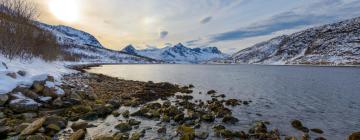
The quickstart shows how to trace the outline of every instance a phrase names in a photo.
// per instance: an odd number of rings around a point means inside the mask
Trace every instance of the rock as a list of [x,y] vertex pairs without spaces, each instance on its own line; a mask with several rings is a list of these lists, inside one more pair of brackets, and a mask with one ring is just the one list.
[[318,137],[313,140],[326,140],[326,138],[322,137]]
[[8,69],[8,67],[6,63],[4,62],[2,62],[2,65],[6,68],[4,69]]
[[25,120],[29,120],[37,117],[39,115],[36,113],[23,113],[21,114],[22,118],[24,118]]
[[30,135],[37,131],[37,130],[41,128],[46,119],[46,117],[42,117],[44,118],[41,118],[37,120],[36,120],[33,122],[27,127],[22,131],[21,131],[20,135]]
[[241,139],[248,139],[249,135],[248,135],[243,131],[239,131],[241,132],[236,132],[235,131],[234,136]]
[[25,89],[24,91],[23,89],[21,93],[25,96],[30,98],[34,100],[38,100],[40,96],[33,91],[31,90]]
[[82,140],[85,136],[86,133],[84,129],[80,129],[76,131],[72,134],[71,135],[69,138],[69,140]]
[[283,139],[286,140],[297,140],[297,138],[293,136],[287,136]]
[[179,113],[181,114],[177,114],[174,118],[174,121],[177,122],[182,122],[184,119],[184,114],[183,113]]
[[204,114],[206,115],[202,115],[201,118],[203,120],[208,122],[212,122],[216,119],[215,118],[212,114]]
[[68,121],[65,119],[59,116],[54,115],[52,116],[47,117],[44,123],[44,126],[47,126],[53,124],[59,127],[61,128],[59,129],[63,129],[66,128],[67,124]]
[[232,116],[227,115],[223,118],[222,122],[226,123],[230,123],[233,124],[239,121],[238,119]]
[[0,112],[0,119],[1,119],[5,118],[5,114],[2,112]]
[[360,140],[360,132],[355,132],[353,133],[349,136],[347,140]]
[[211,90],[206,93],[208,94],[215,94],[217,92],[215,90]]
[[75,92],[71,92],[70,97],[70,99],[81,101],[82,99],[82,98],[79,94]]
[[59,127],[57,124],[49,124],[48,126],[47,124],[45,131],[46,131],[48,135],[52,136],[59,132],[60,131],[61,131],[60,125]]
[[22,113],[25,112],[34,112],[38,111],[39,105],[41,105],[32,99],[23,95],[22,93],[18,92],[19,93],[11,94],[11,96],[16,99],[10,101],[9,106],[14,112]]
[[181,125],[183,126],[179,126],[177,129],[177,131],[180,135],[180,139],[183,140],[194,140],[195,138],[195,130],[193,128],[185,126],[186,125]]
[[115,128],[119,130],[121,131],[119,132],[127,132],[132,130],[131,124],[130,126],[128,123],[121,123],[115,126]]
[[164,122],[170,122],[170,117],[166,115],[162,115],[161,121]]
[[63,106],[63,102],[60,97],[56,98],[52,103],[52,104],[54,107],[59,108]]
[[314,128],[310,130],[315,133],[321,134],[325,133],[320,129],[318,128]]
[[33,82],[32,88],[34,92],[39,93],[43,91],[45,87],[43,83],[39,81],[34,81],[36,82]]
[[14,72],[9,72],[11,73],[7,73],[6,75],[14,79],[18,78],[17,77],[17,74]]
[[225,101],[225,105],[230,106],[235,106],[240,105],[240,101],[236,99],[230,99]]
[[129,121],[128,119],[128,124],[132,126],[141,124],[141,122],[134,119],[130,119]]
[[308,133],[304,133],[301,139],[302,140],[310,140],[310,137]]
[[244,106],[245,105],[249,105],[249,101],[243,101]]
[[218,133],[223,137],[227,138],[231,138],[230,139],[234,137],[234,133],[232,131],[225,129],[222,130]]
[[48,75],[46,81],[55,82],[55,78],[52,76]]
[[128,140],[129,138],[129,134],[127,133],[116,133],[115,135],[114,133],[113,140]]
[[197,132],[199,131],[195,132],[195,137],[199,139],[207,139],[209,135],[209,133],[207,132]]
[[0,94],[0,106],[2,106],[9,100],[9,96],[6,94]]
[[26,76],[26,71],[23,71],[21,70],[16,73],[23,77]]
[[51,140],[51,138],[42,134],[37,134],[35,135],[31,135],[26,138],[26,140]]
[[292,126],[297,129],[304,132],[304,133],[308,133],[309,131],[309,129],[303,126],[304,125],[300,122],[302,121],[297,120],[293,120],[291,123]]
[[137,132],[134,132],[131,136],[129,140],[140,140],[141,134]]
[[167,128],[166,130],[166,126],[165,128],[164,126],[160,128],[156,131],[161,134],[166,134]]
[[0,126],[0,139],[6,139],[7,136],[9,131],[10,131],[10,128],[6,126]]
[[111,104],[112,105],[114,109],[118,109],[120,106],[120,102],[116,100],[111,100],[107,102],[107,104]]
[[115,118],[116,117],[120,116],[120,113],[117,111],[113,111],[112,114]]
[[123,112],[122,115],[124,118],[129,118],[130,112],[127,110]]
[[96,140],[113,140],[113,137],[112,136],[104,135],[99,135],[101,136],[97,136],[93,139]]
[[81,119],[91,121],[89,120],[94,120],[98,119],[98,114],[95,112],[89,112],[85,114],[80,117]]
[[86,129],[88,125],[88,123],[86,122],[76,122],[72,124],[71,127],[73,130],[74,131],[76,131],[80,129]]
[[93,110],[92,109],[90,106],[82,105],[75,105],[77,106],[73,106],[72,109],[73,112],[82,114],[87,113]]

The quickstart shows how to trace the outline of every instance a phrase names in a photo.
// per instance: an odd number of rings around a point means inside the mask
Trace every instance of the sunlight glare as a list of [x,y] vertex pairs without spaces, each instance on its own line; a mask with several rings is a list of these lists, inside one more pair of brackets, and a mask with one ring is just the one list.
[[51,0],[48,5],[50,10],[54,16],[60,20],[67,22],[73,22],[77,20],[78,18],[79,12],[79,8],[77,3],[76,0]]

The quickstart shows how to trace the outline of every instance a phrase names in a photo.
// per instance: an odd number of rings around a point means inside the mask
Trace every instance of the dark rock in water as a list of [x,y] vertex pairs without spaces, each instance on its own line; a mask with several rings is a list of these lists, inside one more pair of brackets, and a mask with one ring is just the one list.
[[52,136],[53,136],[60,131],[61,131],[60,125],[59,127],[57,124],[50,124],[46,126],[45,129],[47,135]]
[[245,105],[249,105],[249,101],[243,101],[244,106]]
[[326,138],[322,137],[318,137],[313,140],[326,140]]
[[166,134],[166,127],[162,127],[158,129],[157,132],[161,134]]
[[291,125],[295,128],[299,130],[303,128],[304,127],[301,121],[297,120],[293,120],[291,123]]
[[360,132],[355,132],[353,133],[349,136],[347,140],[360,140]]
[[182,125],[178,127],[177,130],[177,131],[180,135],[180,139],[183,140],[194,140],[195,138],[195,130],[193,128],[185,126],[186,125]]
[[128,140],[129,138],[129,133],[121,133],[119,132],[113,135],[113,140]]
[[208,94],[213,94],[218,93],[214,90],[211,90],[206,93]]
[[78,130],[72,134],[71,135],[69,139],[70,140],[82,140],[85,136],[86,132],[84,131],[86,130],[80,129]]
[[81,113],[81,114],[90,112],[92,109],[90,106],[80,105],[76,105],[78,106],[73,106],[72,109],[73,112],[77,113]]
[[75,131],[82,129],[86,129],[88,127],[88,123],[86,122],[76,122],[72,124],[71,127],[74,131]]
[[230,106],[235,106],[240,105],[240,101],[236,99],[230,99],[225,101],[225,105]]
[[124,118],[129,118],[130,112],[127,110],[122,113],[122,114]]
[[115,128],[119,130],[121,132],[127,132],[132,130],[131,124],[130,126],[128,123],[121,123],[115,126]]
[[208,122],[212,122],[216,119],[215,118],[212,114],[204,114],[206,115],[202,115],[201,118],[203,120]]
[[239,132],[234,132],[234,137],[236,137],[242,139],[248,139],[249,135],[244,132],[245,131],[241,131]]
[[129,121],[128,119],[128,124],[132,126],[141,124],[141,122],[134,119],[130,119]]
[[7,135],[10,130],[10,128],[6,126],[0,126],[0,139],[6,139]]
[[227,115],[227,116],[224,117],[222,121],[222,122],[226,123],[230,123],[233,124],[239,121],[238,119],[232,116]]
[[114,109],[118,109],[120,106],[120,102],[116,100],[111,100],[107,102],[107,104],[111,104],[112,105]]
[[187,87],[191,88],[194,88],[194,85],[191,84]]
[[0,106],[2,106],[9,100],[9,96],[6,94],[0,94]]
[[301,139],[304,140],[310,140],[310,135],[308,133],[304,133]]
[[7,73],[6,75],[14,79],[18,78],[17,77],[17,74],[13,72],[9,72],[11,73]]
[[325,133],[320,129],[318,128],[314,128],[310,130],[315,133],[321,134]]
[[26,71],[23,71],[21,70],[16,73],[23,77],[26,76]]

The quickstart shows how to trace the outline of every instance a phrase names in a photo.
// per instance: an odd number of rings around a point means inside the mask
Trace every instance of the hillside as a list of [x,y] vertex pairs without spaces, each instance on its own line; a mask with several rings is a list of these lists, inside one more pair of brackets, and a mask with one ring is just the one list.
[[302,64],[325,65],[356,65],[360,64],[360,17],[336,23],[308,29],[306,30],[289,35],[283,35],[261,43],[257,44],[252,47],[240,51],[231,56],[236,63],[253,64]]
[[126,47],[121,51],[131,54],[137,55],[144,56],[158,60],[167,61],[165,62],[184,63],[199,63],[205,61],[216,59],[223,59],[227,57],[228,57],[228,55],[223,53],[215,47],[197,48],[189,48],[180,43],[179,44],[172,46],[167,46],[163,48],[157,49],[159,48],[155,48],[140,50],[135,49],[132,45]]

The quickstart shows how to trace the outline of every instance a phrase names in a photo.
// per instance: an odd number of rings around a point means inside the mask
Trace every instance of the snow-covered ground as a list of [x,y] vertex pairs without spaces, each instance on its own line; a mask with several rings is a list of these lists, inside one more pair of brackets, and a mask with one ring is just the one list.
[[[32,81],[41,80],[45,80],[49,74],[50,75],[53,76],[56,80],[60,80],[62,76],[62,75],[76,72],[76,71],[69,69],[65,67],[65,62],[45,62],[44,60],[37,58],[35,58],[30,61],[23,61],[19,59],[10,60],[0,55],[0,94],[4,94],[9,92],[13,89],[17,87],[19,85],[29,86],[34,82]],[[7,75],[10,73],[15,73],[17,78],[13,78]],[[26,74],[23,76],[17,73],[20,71],[24,71]]]

